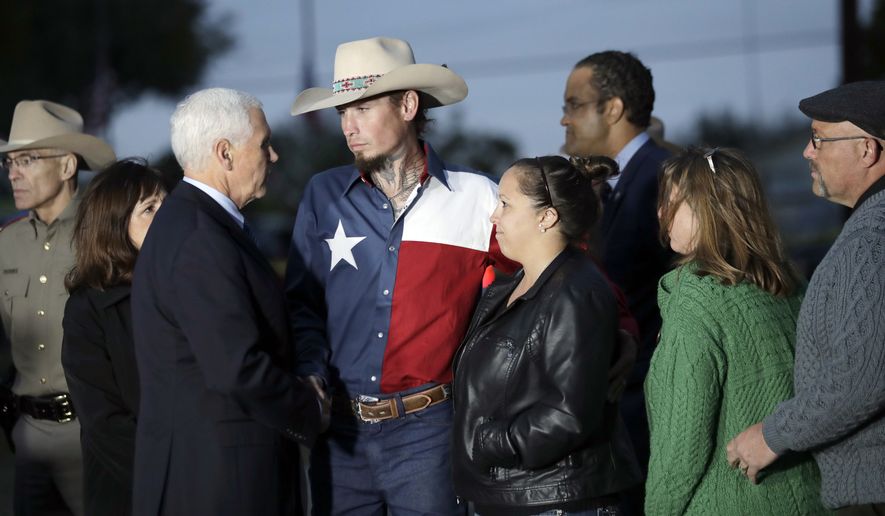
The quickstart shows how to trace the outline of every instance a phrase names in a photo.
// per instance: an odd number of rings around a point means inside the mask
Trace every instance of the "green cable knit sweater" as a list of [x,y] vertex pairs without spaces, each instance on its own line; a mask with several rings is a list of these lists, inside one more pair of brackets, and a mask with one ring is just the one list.
[[819,501],[819,473],[811,456],[799,454],[791,462],[778,463],[764,472],[760,484],[754,485],[737,470],[730,467],[726,459],[726,444],[737,434],[766,417],[780,401],[792,396],[795,327],[800,305],[800,295],[785,298],[775,297],[747,283],[725,287],[715,278],[694,275],[695,268],[690,264],[669,272],[660,281],[658,297],[663,323],[659,342],[653,356],[645,385],[651,440],[651,453],[646,490],[645,510],[647,515],[798,515],[829,514]]

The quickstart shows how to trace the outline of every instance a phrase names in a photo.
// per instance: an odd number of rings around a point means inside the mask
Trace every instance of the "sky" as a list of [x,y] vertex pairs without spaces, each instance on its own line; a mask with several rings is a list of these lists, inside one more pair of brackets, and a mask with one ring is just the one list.
[[[839,3],[835,0],[742,0],[738,1],[662,0],[449,0],[432,2],[413,0],[378,0],[374,2],[316,1],[314,7],[314,86],[330,87],[335,49],[342,42],[377,36],[399,37],[411,43],[417,62],[445,64],[465,78],[470,92],[464,102],[430,111],[441,129],[459,123],[467,129],[502,134],[515,140],[522,155],[557,154],[565,132],[559,124],[565,80],[574,63],[591,53],[609,49],[632,51],[652,70],[657,98],[654,113],[665,122],[668,138],[684,143],[700,114],[730,112],[742,119],[767,124],[804,119],[796,107],[799,100],[839,84]],[[288,115],[292,101],[302,89],[302,22],[299,12],[301,0],[208,0],[210,17],[227,16],[236,47],[211,65],[198,88],[220,86],[246,90],[260,98],[273,128],[302,122]],[[168,119],[175,106],[175,100],[148,97],[117,112],[107,135],[121,156],[159,157],[168,147]],[[870,0],[861,1],[861,11],[869,11]]]

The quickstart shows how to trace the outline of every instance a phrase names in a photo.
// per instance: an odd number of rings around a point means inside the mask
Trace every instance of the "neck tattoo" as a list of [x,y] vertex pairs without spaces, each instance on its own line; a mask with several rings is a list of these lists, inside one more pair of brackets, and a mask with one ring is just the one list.
[[421,174],[423,170],[423,163],[410,166],[410,164],[404,163],[402,167],[398,170],[391,168],[384,169],[373,173],[372,178],[375,183],[388,198],[393,209],[394,220],[398,219],[407,206],[406,202],[419,183]]

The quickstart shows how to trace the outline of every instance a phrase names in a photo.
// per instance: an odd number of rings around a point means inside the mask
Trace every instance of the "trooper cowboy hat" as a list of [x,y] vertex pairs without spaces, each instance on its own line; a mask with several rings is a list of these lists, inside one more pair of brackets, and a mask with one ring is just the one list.
[[376,37],[340,44],[336,52],[332,88],[310,88],[300,93],[295,100],[291,110],[293,116],[321,109],[343,105],[361,99],[384,93],[402,90],[417,90],[427,95],[427,102],[423,107],[429,108],[452,104],[463,100],[467,94],[467,86],[462,78],[444,66],[425,64],[416,64],[411,47],[406,41],[394,38]]
[[0,154],[29,149],[56,148],[71,152],[81,157],[91,170],[99,171],[117,159],[114,152],[107,143],[96,137],[83,133],[83,118],[77,111],[60,104],[44,100],[23,100],[16,105],[9,134],[9,141],[0,146]]

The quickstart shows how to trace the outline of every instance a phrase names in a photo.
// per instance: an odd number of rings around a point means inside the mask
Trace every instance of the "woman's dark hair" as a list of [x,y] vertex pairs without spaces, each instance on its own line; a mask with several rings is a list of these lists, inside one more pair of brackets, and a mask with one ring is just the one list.
[[540,209],[549,208],[555,209],[559,217],[557,224],[560,231],[570,244],[576,245],[587,241],[590,230],[597,220],[600,208],[594,185],[616,175],[618,171],[618,164],[611,159],[601,156],[566,159],[560,156],[544,156],[535,158],[524,158],[516,161],[511,166],[519,171],[517,178],[520,191],[532,200],[534,206]]
[[129,158],[115,162],[94,177],[87,188],[78,208],[72,240],[75,251],[75,265],[66,277],[65,284],[69,292],[83,286],[101,289],[130,282],[138,251],[129,238],[128,230],[130,217],[137,203],[143,199],[166,190],[160,171],[150,167],[143,158]]

